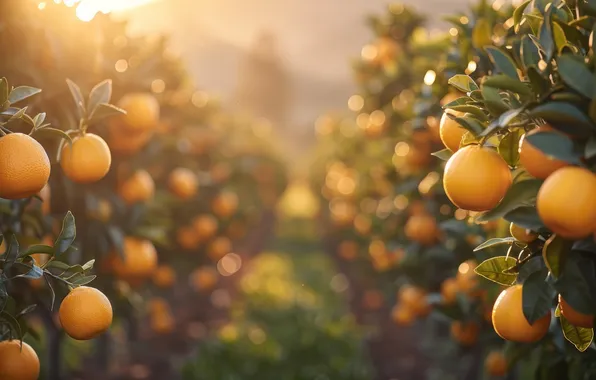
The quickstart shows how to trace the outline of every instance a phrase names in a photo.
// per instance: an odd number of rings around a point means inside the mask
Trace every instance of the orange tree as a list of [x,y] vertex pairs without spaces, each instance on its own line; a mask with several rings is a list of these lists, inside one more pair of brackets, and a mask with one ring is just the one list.
[[[32,116],[27,112],[29,106],[20,109],[21,102],[42,91],[36,88],[26,86],[12,87],[3,77],[0,81],[0,100],[1,105],[0,128],[0,251],[0,353],[0,376],[7,379],[37,379],[40,373],[40,363],[36,352],[23,339],[37,338],[39,331],[32,323],[34,314],[42,314],[47,325],[56,323],[53,312],[57,296],[61,300],[58,317],[62,329],[73,338],[79,340],[93,339],[109,328],[113,317],[111,304],[105,295],[96,289],[85,286],[94,280],[95,276],[90,274],[94,264],[93,258],[82,265],[72,263],[80,260],[75,243],[76,229],[74,216],[69,210],[62,220],[48,215],[49,205],[48,181],[51,177],[51,161],[45,148],[33,137],[49,133],[66,138],[67,144],[72,144],[72,140],[62,132],[45,122],[46,114],[42,112]],[[57,367],[49,366],[46,371],[51,377]],[[39,288],[45,283],[49,292],[42,292]]]
[[[502,218],[511,223],[511,237],[491,239],[477,247],[477,251],[496,245],[508,245],[507,255],[494,257],[478,265],[477,273],[507,288],[499,296],[491,313],[494,330],[503,338],[511,342],[511,350],[517,354],[530,352],[537,357],[532,363],[536,378],[592,378],[594,374],[593,326],[595,277],[594,268],[596,205],[592,196],[596,177],[594,173],[593,56],[592,44],[595,8],[591,1],[527,1],[515,10],[512,21],[517,35],[506,48],[490,49],[494,67],[488,75],[478,80],[460,74],[449,81],[466,95],[444,106],[448,109],[464,108],[473,112],[459,122],[471,135],[447,161],[444,176],[445,189],[452,202],[462,208],[480,212],[476,220],[489,221]],[[572,354],[562,335],[583,354]]]

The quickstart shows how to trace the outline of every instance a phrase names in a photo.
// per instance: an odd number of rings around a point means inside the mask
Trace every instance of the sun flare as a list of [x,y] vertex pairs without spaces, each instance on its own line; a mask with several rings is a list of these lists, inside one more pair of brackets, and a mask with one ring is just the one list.
[[66,5],[71,6],[77,5],[76,14],[79,19],[83,21],[89,21],[93,19],[98,12],[106,14],[113,12],[122,11],[130,9],[155,1],[156,0],[63,0]]

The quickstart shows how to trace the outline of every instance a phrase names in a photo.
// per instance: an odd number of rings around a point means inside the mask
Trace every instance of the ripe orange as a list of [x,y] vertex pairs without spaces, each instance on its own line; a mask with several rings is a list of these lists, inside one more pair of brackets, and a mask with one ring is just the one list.
[[146,170],[137,170],[132,176],[122,183],[119,189],[119,193],[123,200],[128,204],[133,204],[139,202],[146,202],[153,198],[155,190],[155,185],[153,179]]
[[422,289],[411,285],[406,285],[400,289],[398,296],[400,303],[413,312],[417,316],[424,316],[428,314],[431,310],[429,303],[427,301],[427,296],[426,292]]
[[175,322],[173,317],[169,311],[163,311],[151,316],[151,327],[152,331],[158,334],[167,334],[171,333],[174,329]]
[[426,207],[423,201],[419,200],[415,200],[410,203],[410,204],[408,208],[408,213],[410,216],[419,215],[425,215],[427,214]]
[[40,373],[40,364],[38,356],[31,346],[24,342],[20,346],[22,341],[14,340],[0,342],[0,379],[5,380],[37,380]]
[[143,279],[152,275],[157,266],[157,253],[154,246],[150,241],[132,237],[126,237],[124,242],[123,253],[123,258],[117,255],[113,263],[115,273],[121,278],[126,279]]
[[474,322],[470,322],[454,321],[451,325],[451,335],[454,340],[465,346],[471,346],[475,344],[478,338],[480,328],[478,324]]
[[569,165],[568,163],[548,156],[540,150],[535,147],[528,142],[524,137],[545,131],[554,131],[553,128],[548,125],[544,125],[528,132],[523,136],[521,137],[519,145],[520,163],[526,169],[530,175],[540,179],[545,179],[556,170]]
[[192,272],[190,276],[189,281],[192,287],[198,292],[207,291],[212,289],[217,283],[219,277],[218,272],[214,269],[210,267],[201,267]]
[[75,183],[91,183],[96,182],[103,178],[109,171],[111,164],[111,155],[110,150],[106,142],[100,137],[94,134],[88,133],[84,135],[74,138],[72,143],[72,147],[68,144],[64,144],[61,154],[60,164],[66,176]]
[[212,207],[214,214],[221,218],[225,218],[230,216],[235,213],[238,207],[239,202],[238,197],[235,192],[227,191],[223,191],[213,200]]
[[199,186],[197,177],[190,169],[184,168],[177,168],[171,172],[168,180],[168,184],[171,191],[177,196],[182,199],[188,199],[196,195]]
[[596,175],[587,169],[569,166],[557,170],[544,181],[538,193],[536,205],[540,218],[549,229],[562,237],[570,239],[579,239],[589,236],[594,232],[596,225],[596,186]]
[[206,240],[214,236],[217,232],[219,227],[217,219],[211,215],[207,214],[197,216],[192,222],[192,225],[196,234],[200,240]]
[[220,259],[227,254],[231,252],[232,248],[232,243],[227,237],[223,236],[219,236],[212,241],[211,242],[208,247],[207,253],[209,257],[214,261],[216,261]]
[[441,140],[445,146],[447,148],[454,152],[459,151],[460,143],[467,130],[454,120],[449,117],[448,114],[453,115],[457,117],[461,117],[465,114],[462,112],[451,110],[446,110],[442,117],[440,121],[440,136]]
[[50,174],[50,161],[48,156],[41,144],[29,136],[21,133],[12,133],[0,138],[0,198],[11,199],[19,199],[31,197],[41,191],[48,181]]
[[128,156],[136,153],[144,147],[145,147],[154,134],[150,131],[142,132],[132,132],[123,128],[120,124],[114,123],[110,123],[108,127],[108,144],[112,152],[117,155]]
[[174,270],[170,266],[164,265],[160,265],[155,271],[152,278],[153,282],[157,287],[164,288],[168,288],[172,287],[176,280],[176,274]]
[[493,327],[498,335],[503,339],[523,343],[531,343],[541,340],[547,333],[550,325],[551,317],[550,313],[538,320],[534,324],[530,324],[524,316],[522,308],[522,285],[514,285],[502,291],[498,297],[493,307],[492,318]]
[[338,247],[338,255],[343,259],[347,261],[353,261],[358,255],[358,244],[354,241],[350,240],[346,240],[341,242]]
[[190,226],[184,226],[177,229],[176,236],[178,245],[184,250],[194,250],[198,248],[201,242],[199,236],[196,232],[194,228]]
[[121,98],[117,105],[128,113],[126,115],[122,115],[120,120],[125,128],[129,130],[138,132],[147,131],[153,131],[158,125],[160,113],[160,106],[157,100],[153,95],[146,93],[131,93]]
[[441,292],[443,299],[443,304],[452,304],[456,301],[459,288],[456,278],[446,278],[441,285]]
[[160,312],[169,310],[169,306],[166,300],[162,298],[158,297],[152,297],[147,304],[148,309],[151,314],[155,314],[160,313]]
[[435,218],[433,216],[421,214],[412,216],[409,218],[404,228],[404,231],[407,238],[424,246],[428,246],[432,245],[436,242],[439,232]]
[[408,326],[412,323],[415,318],[415,316],[410,309],[402,305],[396,305],[392,310],[391,315],[392,319],[397,325],[402,326]]
[[85,286],[81,286],[72,290],[63,300],[59,310],[59,316],[61,324],[63,328],[69,336],[77,340],[89,340],[94,338],[106,331],[110,327],[113,317],[112,307],[107,297],[100,291],[94,288]]
[[487,356],[485,360],[485,368],[488,374],[492,376],[499,377],[505,376],[507,374],[509,367],[506,359],[504,355],[501,351],[492,351]]
[[446,194],[453,203],[460,208],[471,211],[486,211],[495,207],[505,195],[512,183],[512,176],[508,165],[498,153],[492,149],[475,145],[469,145],[456,152],[448,161],[445,168],[443,182]]
[[579,327],[590,328],[594,328],[594,315],[587,314],[581,313],[572,308],[559,294],[559,303],[561,314],[573,325]]
[[538,238],[538,234],[535,233],[529,230],[511,223],[510,226],[510,233],[512,237],[521,242],[528,244],[534,241]]

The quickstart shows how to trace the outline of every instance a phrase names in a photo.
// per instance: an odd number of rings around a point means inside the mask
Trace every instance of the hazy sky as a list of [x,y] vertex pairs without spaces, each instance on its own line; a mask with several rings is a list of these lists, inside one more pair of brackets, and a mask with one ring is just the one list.
[[[282,54],[289,68],[298,77],[306,76],[314,80],[329,82],[348,86],[351,82],[350,59],[359,55],[362,46],[371,39],[371,34],[365,23],[365,17],[370,14],[379,14],[385,11],[389,2],[385,0],[156,0],[156,2],[132,12],[133,29],[144,33],[153,31],[170,33],[183,54],[189,59],[190,67],[195,74],[198,85],[226,98],[234,88],[239,60],[231,50],[245,50],[261,30],[267,29],[277,34]],[[441,15],[465,9],[469,0],[405,0],[403,4],[410,4],[421,11],[432,10],[433,18],[427,23],[430,28],[445,27],[439,22]],[[299,114],[321,112],[322,105],[315,109],[306,104],[297,104]],[[339,99],[329,99],[330,107],[336,107]],[[213,45],[227,45],[226,49]]]

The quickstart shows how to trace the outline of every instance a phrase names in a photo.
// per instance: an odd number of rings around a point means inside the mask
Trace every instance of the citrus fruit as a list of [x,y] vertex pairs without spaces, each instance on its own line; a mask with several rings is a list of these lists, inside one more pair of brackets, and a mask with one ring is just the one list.
[[123,253],[123,257],[116,255],[113,264],[115,273],[120,277],[125,279],[134,278],[146,278],[152,275],[157,266],[157,253],[152,243],[147,240],[131,237],[126,237],[124,241]]
[[149,131],[143,132],[132,132],[123,128],[120,124],[110,123],[108,129],[108,136],[107,141],[111,150],[115,155],[128,156],[136,153],[146,146],[149,141],[152,137],[153,133]]
[[443,299],[443,304],[453,304],[456,300],[459,289],[457,281],[455,278],[446,278],[441,285],[441,292]]
[[194,228],[190,226],[184,226],[177,229],[176,235],[176,240],[179,246],[184,250],[188,251],[197,249],[200,245],[201,242],[199,236],[196,232]]
[[219,236],[212,241],[209,245],[207,251],[208,256],[214,261],[216,261],[220,259],[227,254],[232,250],[232,243],[227,237],[223,236]]
[[492,149],[470,144],[456,152],[448,161],[445,167],[443,182],[445,191],[449,198],[457,207],[471,211],[486,211],[495,207],[505,195],[512,183],[512,176],[508,165],[498,153]]
[[137,170],[132,176],[122,183],[119,189],[119,194],[128,205],[140,202],[146,202],[153,198],[155,190],[155,185],[153,179],[146,170]]
[[510,223],[510,233],[512,237],[521,242],[528,244],[534,241],[538,238],[537,234],[529,230],[514,224],[515,223]]
[[475,344],[478,338],[480,328],[478,324],[474,322],[470,322],[454,321],[451,325],[451,335],[454,340],[465,346],[471,346]]
[[190,169],[184,168],[177,168],[172,171],[169,176],[168,183],[170,190],[177,196],[182,199],[188,199],[196,195],[198,188],[198,181],[197,177]]
[[568,322],[577,327],[592,328],[594,327],[594,315],[581,313],[572,308],[559,294],[559,304],[561,313],[565,318]]
[[437,241],[438,231],[436,220],[433,216],[424,214],[411,216],[404,227],[404,231],[407,238],[422,245],[427,246],[432,245]]
[[40,373],[40,364],[38,356],[31,346],[24,342],[15,340],[0,342],[0,379],[5,380],[37,380]]
[[205,214],[204,215],[200,215],[193,219],[192,224],[194,230],[196,234],[200,240],[205,240],[210,238],[216,234],[219,228],[217,219],[211,215]]
[[392,319],[397,325],[402,326],[408,326],[412,323],[416,316],[406,307],[402,305],[396,305],[392,310],[391,315]]
[[550,311],[548,314],[531,324],[527,320],[524,315],[522,307],[522,285],[514,285],[502,291],[498,297],[493,307],[492,318],[493,327],[498,335],[502,338],[506,340],[523,343],[532,343],[540,340],[547,334],[550,324],[551,318]]
[[596,175],[587,169],[572,166],[562,168],[556,171],[545,180],[538,192],[536,206],[540,217],[544,224],[553,232],[562,237],[570,239],[579,239],[589,236],[594,232],[596,225],[596,188]]
[[48,182],[50,175],[50,161],[48,156],[41,144],[29,136],[21,133],[12,133],[0,138],[0,198],[11,199],[18,199],[31,197],[41,191]]
[[146,93],[132,93],[126,95],[120,99],[117,105],[126,111],[126,115],[120,116],[120,120],[125,128],[135,132],[152,131],[158,126],[160,111],[160,106],[157,100],[153,95]]
[[467,130],[461,126],[458,122],[450,118],[448,115],[452,115],[457,117],[461,117],[465,114],[462,112],[451,110],[446,110],[441,118],[440,122],[439,131],[441,140],[445,146],[445,147],[454,152],[459,151],[460,144],[462,137],[466,134]]
[[422,289],[411,285],[405,285],[400,291],[398,297],[399,301],[407,308],[413,312],[417,316],[422,316],[427,315],[430,311],[430,306],[427,300],[427,296],[426,292]]
[[162,265],[157,268],[153,274],[152,278],[153,282],[157,287],[164,288],[168,288],[172,287],[176,280],[176,274],[174,270],[170,266]]
[[212,205],[212,207],[214,214],[222,218],[229,217],[237,210],[239,201],[236,193],[229,191],[223,191],[214,198]]
[[492,376],[498,377],[505,376],[508,371],[508,364],[506,359],[504,355],[501,351],[491,351],[487,356],[485,360],[485,368],[487,373]]
[[208,267],[201,267],[192,272],[190,276],[189,281],[192,287],[198,292],[211,290],[217,283],[219,277],[217,272],[214,268]]
[[553,128],[547,125],[543,125],[528,132],[523,136],[521,137],[519,145],[520,163],[526,169],[530,175],[540,179],[545,179],[556,170],[569,165],[569,164],[564,161],[559,160],[552,157],[548,156],[540,150],[531,144],[526,140],[526,136],[530,136],[537,133],[546,131],[553,132]]
[[94,134],[88,133],[84,135],[74,138],[72,142],[72,148],[69,144],[65,144],[62,149],[60,164],[66,176],[75,183],[91,183],[96,182],[103,178],[109,171],[111,164],[111,155],[110,150],[106,142],[100,137]]
[[78,340],[87,340],[92,339],[104,332],[110,327],[113,317],[112,307],[107,297],[100,291],[94,288],[85,286],[81,286],[72,290],[64,299],[61,304],[59,311],[59,316],[62,327],[69,336]]

